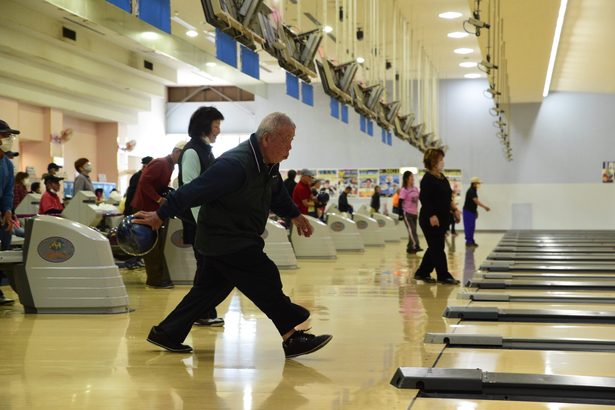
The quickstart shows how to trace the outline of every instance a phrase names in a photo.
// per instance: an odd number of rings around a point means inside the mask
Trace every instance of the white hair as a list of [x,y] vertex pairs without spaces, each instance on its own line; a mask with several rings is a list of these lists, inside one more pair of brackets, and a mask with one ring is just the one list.
[[256,136],[259,140],[266,132],[273,132],[285,126],[290,125],[293,129],[297,127],[288,115],[280,112],[273,112],[275,113],[268,114],[260,123],[256,132]]

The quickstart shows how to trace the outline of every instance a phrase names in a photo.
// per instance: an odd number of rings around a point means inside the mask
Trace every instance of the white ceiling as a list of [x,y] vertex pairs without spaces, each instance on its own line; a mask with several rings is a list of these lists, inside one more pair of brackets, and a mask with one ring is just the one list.
[[[468,72],[480,72],[475,69],[462,68],[457,65],[462,61],[480,61],[480,52],[476,37],[472,36],[462,39],[452,39],[447,37],[447,33],[454,31],[462,31],[462,21],[469,16],[470,11],[466,0],[393,0],[377,0],[376,4],[380,7],[381,25],[387,29],[386,59],[392,60],[392,50],[393,26],[391,22],[395,3],[402,15],[409,21],[415,37],[420,41],[436,70],[439,78],[461,78]],[[326,19],[322,0],[299,2],[299,24],[297,17],[297,5],[289,1],[270,0],[266,3],[284,4],[284,20],[287,24],[297,27],[302,31],[307,31],[318,27],[304,15],[308,12],[322,23],[335,27],[337,14],[335,8],[336,0],[327,0],[327,17]],[[196,28],[202,34],[196,38],[189,38],[185,35],[186,29],[177,23],[172,23],[173,34],[180,36],[209,52],[215,53],[214,45],[204,33],[211,33],[213,28],[205,22],[202,8],[200,2],[191,0],[171,0],[172,13]],[[267,82],[284,82],[285,72],[280,68],[275,60],[264,52],[260,52],[261,60],[261,79]],[[370,29],[364,18],[364,9],[370,0],[357,0],[357,25],[364,28],[366,37],[370,36]],[[321,48],[325,48],[327,57],[343,61],[353,58],[345,55],[335,56],[335,43],[327,37]],[[453,21],[438,18],[438,14],[445,11],[460,11],[464,16]],[[452,53],[454,49],[460,47],[473,48],[475,53],[464,56]],[[368,41],[357,42],[357,55],[365,55],[369,53],[367,49]],[[401,58],[401,39],[398,37],[398,58]],[[331,33],[341,39],[341,24],[338,32]]]
[[[509,89],[510,102],[541,102],[543,89],[560,0],[481,0],[482,20],[490,20],[493,33],[502,28],[502,38],[505,45],[508,87],[499,84],[501,90]],[[615,76],[610,75],[615,67],[611,44],[615,34],[612,18],[615,14],[615,0],[569,0],[567,12],[551,87],[551,91],[615,92]],[[409,22],[415,36],[422,43],[440,78],[462,78],[465,73],[478,70],[461,68],[457,65],[463,60],[480,61],[486,50],[488,31],[484,30],[482,37],[469,36],[463,39],[450,39],[445,35],[451,31],[462,31],[462,20],[468,17],[476,0],[376,0],[381,12],[381,27],[387,28],[386,59],[392,59],[392,14],[396,7]],[[199,31],[200,35],[196,39],[185,36],[186,29],[177,23],[172,23],[172,33],[215,56],[215,49],[212,36],[213,28],[206,23],[200,0],[171,0],[172,14],[176,14]],[[303,15],[308,11],[320,21],[335,26],[336,17],[335,0],[324,0],[299,1],[300,13],[290,0],[265,0],[284,5],[285,21],[303,31],[317,27]],[[266,82],[283,82],[285,73],[270,56],[261,51],[261,79]],[[369,36],[369,23],[364,21],[364,7],[371,0],[356,0],[358,5],[357,22]],[[456,20],[444,20],[437,17],[442,11],[460,11],[464,16]],[[501,5],[500,21],[495,21],[488,13],[489,7],[497,3]],[[329,58],[335,58],[335,44],[328,38],[323,44]],[[223,80],[225,69],[210,67],[203,71]],[[452,50],[459,47],[473,48],[475,53],[465,56],[454,54]],[[367,41],[357,42],[357,54],[368,54]],[[338,60],[345,61],[353,57],[341,55]],[[197,83],[200,77],[191,76]],[[393,70],[384,74],[391,77]],[[324,9],[327,3],[326,20]],[[334,32],[339,38],[341,33]]]
[[559,91],[592,92],[601,93],[615,93],[615,56],[613,42],[615,38],[615,26],[613,22],[615,15],[615,0],[569,0],[568,9],[560,43],[558,57],[555,67],[552,89]]

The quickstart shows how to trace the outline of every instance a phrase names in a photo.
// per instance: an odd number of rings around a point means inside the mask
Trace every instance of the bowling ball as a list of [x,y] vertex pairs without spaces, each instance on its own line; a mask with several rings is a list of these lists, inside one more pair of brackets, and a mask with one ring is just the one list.
[[137,256],[141,256],[146,254],[154,248],[158,240],[158,232],[146,225],[137,224],[133,222],[134,217],[133,215],[124,217],[119,225],[116,232],[117,243],[121,250],[130,255]]

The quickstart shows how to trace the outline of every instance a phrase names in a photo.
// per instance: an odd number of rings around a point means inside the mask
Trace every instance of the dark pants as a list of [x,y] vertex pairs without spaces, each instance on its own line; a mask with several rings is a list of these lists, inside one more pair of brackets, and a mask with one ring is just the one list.
[[442,224],[440,227],[432,227],[429,222],[429,220],[426,221],[420,221],[420,225],[426,239],[428,247],[422,259],[421,264],[415,274],[415,276],[428,277],[435,268],[436,270],[438,280],[442,280],[451,277],[448,268],[446,256],[444,249],[445,245],[445,234],[447,226]]
[[[0,251],[9,250],[11,245],[12,236],[12,232],[7,232],[7,225],[0,225]],[[0,270],[0,278],[4,278],[4,272]],[[4,296],[3,292],[0,289],[0,297]],[[4,212],[0,213],[0,217],[4,217]]]
[[278,268],[266,255],[263,251],[262,246],[254,246],[229,255],[204,256],[196,275],[193,287],[174,310],[159,324],[159,328],[171,339],[178,342],[183,342],[190,330],[194,321],[223,301],[230,293],[236,287],[272,320],[280,335],[284,335],[309,318],[309,313],[306,309],[293,303],[282,291],[282,284]]
[[477,214],[470,211],[463,209],[463,217],[464,231],[466,244],[475,244],[474,235],[476,224]]
[[417,222],[418,216],[413,214],[408,213],[404,213],[404,222],[408,230],[409,240],[407,246],[407,251],[415,251],[420,248],[420,246],[417,231]]
[[[204,258],[203,254],[202,254],[195,249],[193,247],[194,251],[194,255],[196,260],[197,269],[195,274],[195,278],[192,286],[196,286],[196,282],[199,270],[200,271],[202,271],[203,267],[202,268]],[[214,308],[211,309],[201,316],[202,319],[213,319],[218,317],[217,312],[214,305]]]
[[150,252],[143,256],[143,260],[145,264],[145,268],[147,276],[146,284],[152,286],[159,286],[171,282],[168,270],[164,256],[164,241],[165,233],[160,230],[158,242],[155,247]]
[[454,234],[456,233],[455,228],[456,223],[455,218],[453,214],[451,214],[450,225],[450,230],[452,234]]

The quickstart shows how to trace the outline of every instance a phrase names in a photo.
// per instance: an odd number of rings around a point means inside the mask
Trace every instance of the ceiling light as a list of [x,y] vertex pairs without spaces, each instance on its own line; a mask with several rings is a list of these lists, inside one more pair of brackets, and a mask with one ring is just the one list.
[[205,65],[208,67],[214,67],[218,64],[214,62],[207,62]]
[[543,97],[548,96],[552,79],[552,77],[560,39],[566,11],[567,5],[568,0],[561,0],[553,41],[547,72],[543,93]]
[[439,14],[438,17],[442,18],[443,19],[454,19],[458,18],[462,16],[462,13],[449,11],[450,12],[444,12]]
[[477,62],[465,61],[460,63],[459,62],[459,66],[465,68],[473,68],[477,67],[478,63]]
[[187,36],[193,38],[198,36],[198,32],[195,30],[188,30],[186,33]]
[[481,77],[481,75],[477,73],[469,73],[464,75],[464,77],[468,79],[477,79]]
[[159,38],[159,36],[157,33],[149,31],[148,31],[141,33],[141,35],[144,39],[151,40],[155,40]]
[[329,26],[330,25],[325,25],[323,28],[323,32],[325,33],[329,33],[333,32],[333,27]]
[[470,35],[468,34],[470,33],[462,32],[452,32],[447,34],[447,36],[450,38],[456,38],[456,39],[460,38],[464,38]]
[[366,61],[365,60],[363,57],[357,57],[356,60],[357,63],[362,64]]
[[454,53],[463,55],[468,54],[474,53],[472,48],[458,48],[454,50]]

